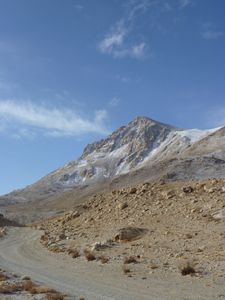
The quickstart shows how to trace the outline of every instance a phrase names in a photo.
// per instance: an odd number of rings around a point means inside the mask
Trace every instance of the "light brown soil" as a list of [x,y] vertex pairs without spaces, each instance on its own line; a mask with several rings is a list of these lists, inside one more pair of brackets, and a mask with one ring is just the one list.
[[[37,226],[46,232],[41,239],[42,243],[50,250],[54,252],[71,252],[76,250],[82,257],[85,249],[91,250],[98,260],[103,256],[109,259],[108,263],[121,262],[122,267],[124,260],[131,256],[138,261],[130,266],[134,277],[148,278],[151,273],[159,274],[182,273],[178,266],[183,263],[190,263],[196,272],[195,276],[202,276],[216,280],[225,280],[225,235],[223,218],[214,218],[215,213],[224,209],[225,205],[225,180],[208,180],[200,182],[195,181],[166,183],[162,182],[141,184],[133,188],[129,188],[113,191],[107,194],[98,194],[88,199],[84,205],[79,207],[75,210],[44,222]],[[114,238],[118,235],[120,228],[138,227],[145,230],[144,234],[131,241],[124,242]]]

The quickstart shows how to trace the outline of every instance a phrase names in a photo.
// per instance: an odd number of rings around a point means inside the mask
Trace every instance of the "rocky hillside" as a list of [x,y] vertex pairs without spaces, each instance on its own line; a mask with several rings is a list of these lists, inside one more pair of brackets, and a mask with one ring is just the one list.
[[[183,130],[153,120],[145,117],[137,117],[126,126],[121,127],[105,139],[87,146],[79,159],[71,162],[59,169],[47,175],[37,182],[29,186],[24,189],[15,191],[0,198],[0,204],[2,211],[13,215],[15,209],[18,210],[18,215],[25,217],[31,213],[37,218],[33,205],[35,200],[39,200],[35,207],[40,211],[40,218],[44,209],[47,216],[50,211],[54,213],[57,201],[60,202],[59,210],[64,209],[70,206],[75,202],[101,189],[106,190],[117,188],[134,184],[148,180],[176,180],[189,179],[220,178],[225,176],[225,154],[224,150],[225,142],[225,128],[220,128],[208,130],[199,130],[195,129]],[[62,193],[67,196],[61,197]],[[68,201],[72,199],[72,203]]]
[[148,278],[150,270],[157,274],[164,273],[179,272],[178,265],[182,262],[191,262],[196,272],[204,276],[224,279],[224,256],[225,184],[225,180],[214,180],[200,181],[179,181],[167,183],[162,182],[154,183],[144,183],[133,187],[115,190],[109,193],[100,193],[88,198],[84,204],[79,206],[74,210],[43,222],[38,228],[44,230],[44,234],[41,239],[42,243],[50,250],[56,252],[63,252],[77,259],[84,260],[87,253],[91,253],[95,258],[109,263],[128,264],[132,275]]

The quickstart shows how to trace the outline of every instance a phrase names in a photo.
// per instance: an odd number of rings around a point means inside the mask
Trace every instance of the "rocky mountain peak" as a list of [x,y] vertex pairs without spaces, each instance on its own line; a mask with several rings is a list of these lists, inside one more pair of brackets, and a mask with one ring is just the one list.
[[[164,124],[143,116],[138,116],[125,126],[120,127],[104,139],[88,145],[79,159],[70,162],[61,168],[47,175],[34,184],[27,187],[20,191],[15,191],[6,197],[12,201],[18,201],[22,203],[27,200],[34,199],[44,199],[53,195],[75,188],[90,187],[115,180],[121,175],[129,174],[134,171],[141,174],[142,170],[148,170],[148,172],[143,174],[149,178],[157,178],[167,176],[166,178],[184,178],[188,173],[190,177],[200,178],[209,177],[213,174],[214,177],[224,177],[225,154],[223,150],[225,146],[225,128],[217,128],[209,130],[202,130],[194,129],[182,130],[170,125]],[[132,175],[129,181],[132,180]]]
[[147,125],[149,126],[157,124],[163,124],[150,118],[145,116],[138,116],[134,118],[128,125],[135,126]]
[[87,145],[83,152],[82,159],[95,151],[97,152],[101,151],[102,152],[109,153],[118,149],[126,145],[130,147],[129,156],[133,152],[140,150],[145,149],[145,152],[154,147],[154,143],[158,143],[163,141],[171,130],[179,130],[174,127],[166,124],[161,123],[147,117],[142,116],[138,116],[133,120],[126,126],[121,127],[115,131],[105,139],[95,143]]

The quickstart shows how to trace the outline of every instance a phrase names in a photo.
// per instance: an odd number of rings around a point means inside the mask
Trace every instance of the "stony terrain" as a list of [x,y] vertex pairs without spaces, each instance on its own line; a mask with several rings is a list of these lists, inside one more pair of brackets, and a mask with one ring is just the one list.
[[118,263],[125,266],[125,272],[128,265],[128,275],[147,278],[151,272],[160,273],[182,272],[182,264],[191,264],[197,275],[211,278],[215,280],[225,280],[225,234],[224,230],[225,214],[225,180],[215,180],[175,182],[167,183],[162,181],[153,183],[146,183],[130,188],[115,190],[107,194],[97,194],[89,198],[84,204],[79,206],[74,210],[36,225],[39,229],[43,229],[45,233],[40,240],[49,250],[56,252],[64,252],[75,258],[80,257],[86,260],[89,255],[107,264]]

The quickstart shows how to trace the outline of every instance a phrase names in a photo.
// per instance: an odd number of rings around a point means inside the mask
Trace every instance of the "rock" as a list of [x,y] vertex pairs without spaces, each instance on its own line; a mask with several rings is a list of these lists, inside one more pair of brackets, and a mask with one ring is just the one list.
[[25,275],[21,277],[21,280],[25,281],[26,280],[31,280],[30,276]]
[[144,183],[141,188],[141,192],[145,193],[146,192],[148,191],[150,184],[148,183]]
[[59,235],[59,240],[63,240],[66,239],[65,233],[64,235],[63,233]]
[[194,204],[198,202],[198,199],[194,199],[190,201],[192,202],[190,203]]
[[145,234],[149,231],[148,230],[143,228],[133,227],[124,227],[126,228],[121,228],[118,233],[114,236],[115,241],[122,241],[126,242],[131,241],[138,239],[139,239]]
[[119,209],[122,210],[128,207],[128,206],[127,202],[125,202],[120,204],[119,205]]
[[192,193],[194,191],[193,187],[189,186],[186,186],[182,188],[183,192],[186,193]]
[[221,190],[222,193],[225,193],[225,187],[222,187]]
[[217,211],[212,214],[213,219],[218,220],[225,220],[225,208],[221,209]]
[[76,211],[74,212],[73,212],[71,216],[72,216],[73,219],[78,218],[80,215],[80,213]]
[[209,193],[213,193],[216,192],[216,188],[210,187],[212,188],[209,188],[205,185],[203,188],[205,192]]
[[109,241],[105,241],[101,242],[96,242],[93,246],[92,244],[91,250],[94,251],[99,251],[104,249],[109,248],[113,246],[113,243]]
[[0,228],[0,238],[5,236],[6,235],[6,231],[5,228]]
[[192,239],[194,237],[192,235],[188,233],[188,234],[185,235],[185,238],[188,239]]
[[172,191],[163,191],[162,194],[163,198],[168,199],[170,199],[174,197],[175,196],[175,192],[171,190]]
[[199,248],[198,246],[197,252],[202,252],[207,248],[204,246],[200,246]]
[[130,189],[129,194],[136,194],[137,190],[135,187],[134,187]]
[[208,193],[212,193],[216,192],[216,188],[210,188],[208,191]]

